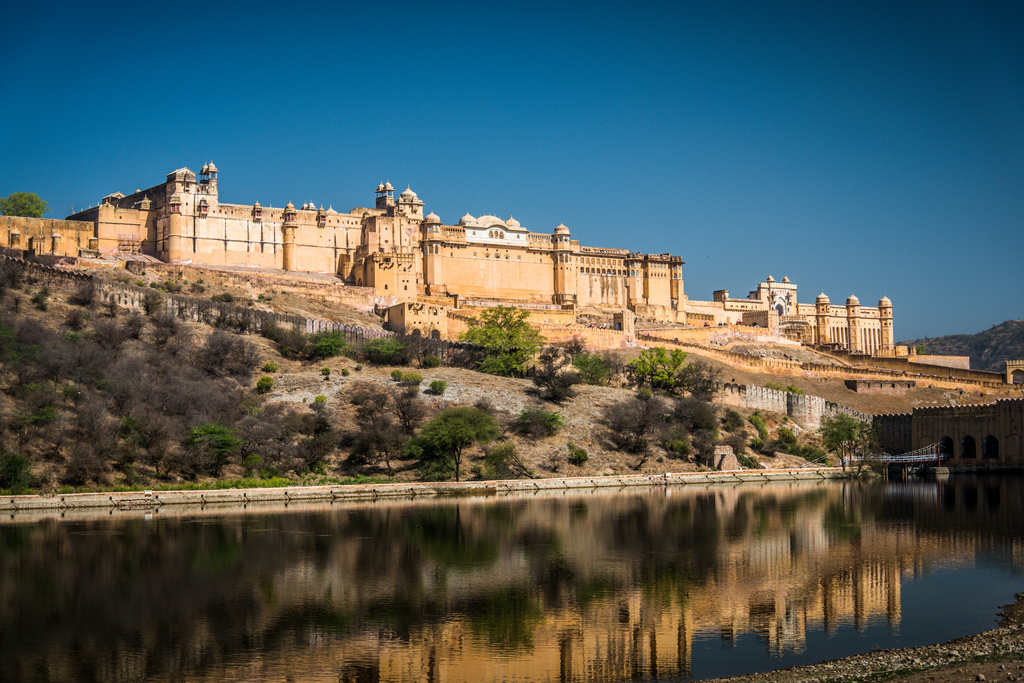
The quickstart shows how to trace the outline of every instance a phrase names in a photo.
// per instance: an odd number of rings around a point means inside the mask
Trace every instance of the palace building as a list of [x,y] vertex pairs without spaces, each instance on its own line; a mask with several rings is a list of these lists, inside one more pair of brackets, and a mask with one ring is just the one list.
[[669,323],[758,325],[801,341],[866,352],[893,349],[892,306],[884,297],[877,308],[862,307],[852,295],[844,306],[833,305],[823,293],[814,304],[797,304],[795,284],[767,279],[745,299],[730,299],[727,289],[715,293],[713,302],[690,301],[684,292],[681,257],[668,254],[643,254],[624,249],[583,246],[563,224],[548,233],[532,231],[511,217],[465,215],[454,224],[445,224],[435,213],[424,214],[424,202],[409,187],[397,195],[390,182],[377,185],[373,207],[356,207],[345,213],[309,203],[280,207],[220,202],[218,168],[210,161],[197,174],[185,167],[168,174],[164,182],[128,195],[116,192],[103,198],[99,204],[60,221],[1,217],[0,240],[4,246],[58,256],[100,256],[142,254],[173,264],[259,268],[332,274],[351,286],[371,288],[379,307],[424,300],[454,307],[504,304],[536,309],[634,313],[638,318]]

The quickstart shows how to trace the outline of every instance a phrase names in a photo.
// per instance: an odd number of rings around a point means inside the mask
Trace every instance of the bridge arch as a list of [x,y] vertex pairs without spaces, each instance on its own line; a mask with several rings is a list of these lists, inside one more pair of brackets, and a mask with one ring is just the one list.
[[976,448],[976,442],[973,436],[967,435],[961,441],[961,458],[968,459],[972,459],[977,457]]
[[999,446],[998,439],[992,435],[988,435],[983,439],[982,450],[984,458],[991,459],[997,459],[999,456]]

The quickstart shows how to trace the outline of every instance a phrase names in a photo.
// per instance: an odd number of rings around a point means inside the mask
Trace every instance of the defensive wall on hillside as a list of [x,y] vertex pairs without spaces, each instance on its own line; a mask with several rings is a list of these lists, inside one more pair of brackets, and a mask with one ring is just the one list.
[[278,274],[253,272],[249,273],[224,270],[187,265],[143,263],[134,263],[128,262],[127,267],[130,272],[142,269],[165,273],[167,277],[182,280],[191,275],[201,277],[205,283],[249,289],[273,290],[319,300],[328,303],[340,304],[364,312],[373,312],[375,307],[375,296],[372,288],[345,284],[337,280],[329,281],[320,281],[310,278],[303,278],[301,273]]
[[181,320],[210,324],[258,333],[272,326],[296,327],[308,334],[324,331],[340,331],[350,343],[358,344],[369,339],[394,336],[392,332],[320,319],[276,313],[177,294],[160,292],[154,289],[94,276],[90,274],[65,270],[1,254],[0,261],[17,264],[27,270],[32,277],[58,284],[93,283],[98,300],[104,303],[112,301],[120,307],[143,311],[148,307],[158,307],[151,312],[165,311]]
[[[754,356],[683,341],[676,342],[661,338],[646,337],[638,332],[638,340],[642,342],[670,345],[686,349],[733,364],[770,372],[776,370],[788,373],[800,372],[820,376],[848,377],[853,376],[878,377],[882,382],[886,378],[915,379],[919,386],[924,382],[937,388],[976,388],[1005,389],[1007,385],[1003,374],[975,371],[951,370],[941,375],[927,373],[920,365],[903,364],[900,368],[910,368],[904,376],[901,370],[859,366],[848,366],[801,362],[768,357]],[[889,364],[897,359],[881,359]]]
[[752,386],[730,383],[723,383],[718,397],[719,401],[726,404],[751,409],[768,411],[788,416],[798,425],[805,430],[817,430],[824,420],[839,414],[844,414],[864,422],[872,422],[873,416],[816,396],[795,393],[758,386]]
[[[968,369],[969,357],[961,356],[934,356],[911,354],[907,356],[895,356],[856,354],[841,350],[829,352],[834,356],[859,367],[866,366],[915,374],[950,376],[966,380],[1003,384],[1002,373]],[[943,362],[929,362],[934,359]]]

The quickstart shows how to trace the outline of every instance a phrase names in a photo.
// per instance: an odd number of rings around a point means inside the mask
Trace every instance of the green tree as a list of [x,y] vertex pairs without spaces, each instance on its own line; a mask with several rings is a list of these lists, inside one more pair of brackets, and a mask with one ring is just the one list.
[[41,218],[45,213],[49,211],[49,204],[34,193],[16,192],[6,197],[0,197],[0,215],[11,216],[19,216]]
[[840,457],[842,466],[846,470],[846,460],[858,450],[863,450],[869,448],[873,440],[873,431],[870,425],[844,414],[839,414],[823,422],[819,430],[823,447],[829,452]]
[[479,409],[466,407],[454,407],[445,410],[424,426],[419,436],[407,442],[406,454],[420,460],[420,467],[425,476],[444,478],[454,475],[456,481],[460,481],[462,460],[466,449],[475,444],[483,446],[492,441],[499,435],[499,427],[494,417]]
[[190,429],[186,442],[188,450],[198,456],[197,462],[203,464],[215,476],[220,474],[233,452],[243,444],[243,440],[237,437],[233,430],[217,422],[203,424]]
[[379,365],[389,365],[404,364],[405,359],[404,356],[405,347],[403,343],[397,339],[390,337],[382,337],[365,343],[361,349],[370,362]]
[[676,394],[686,392],[703,400],[710,400],[719,389],[720,371],[708,363],[698,360],[692,363],[685,363],[687,354],[677,348],[670,353],[662,346],[641,352],[639,357],[627,363],[629,370],[638,384],[649,383],[653,389]]
[[652,388],[673,392],[679,388],[683,380],[684,363],[687,353],[675,348],[670,354],[662,346],[640,352],[640,356],[628,363],[628,368],[639,384],[649,383]]
[[348,352],[351,348],[340,331],[333,330],[331,331],[323,331],[309,335],[308,342],[305,351],[308,356],[313,359],[324,359],[344,354]]
[[544,338],[527,323],[528,312],[511,307],[499,306],[483,312],[480,316],[469,321],[470,329],[460,336],[460,340],[478,345],[485,350],[486,356],[477,368],[483,372],[498,375],[520,377],[525,373],[525,365],[541,346]]
[[606,359],[596,353],[583,352],[573,357],[571,362],[576,369],[582,382],[589,385],[595,385],[602,386],[606,384],[611,373],[611,368]]

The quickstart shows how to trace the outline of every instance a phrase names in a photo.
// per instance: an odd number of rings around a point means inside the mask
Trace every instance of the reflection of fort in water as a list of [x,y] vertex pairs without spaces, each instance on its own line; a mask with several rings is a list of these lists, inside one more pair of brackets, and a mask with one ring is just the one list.
[[[809,631],[900,624],[902,576],[953,563],[970,564],[985,549],[1011,543],[1008,554],[1018,564],[1023,557],[1013,521],[1023,518],[1019,489],[1008,491],[1009,479],[971,485],[927,484],[884,488],[854,485],[789,485],[655,489],[637,494],[523,498],[367,506],[326,506],[315,518],[242,516],[220,519],[218,532],[232,553],[205,559],[212,581],[246,593],[245,643],[268,643],[268,647],[233,652],[218,633],[216,601],[198,594],[175,596],[203,626],[181,633],[179,669],[164,673],[172,678],[186,669],[194,680],[244,680],[302,671],[340,671],[339,680],[613,680],[688,675],[699,643],[713,639],[732,644],[745,634],[755,634],[772,654],[802,652]],[[270,554],[245,546],[266,521],[283,523]],[[153,678],[144,656],[126,651],[112,655],[107,671],[129,671],[140,665]],[[990,537],[950,529],[949,518],[984,521]],[[9,564],[0,557],[3,604],[16,603]],[[279,637],[280,628],[308,611],[291,640]],[[212,648],[231,666],[208,668],[195,663],[209,659]],[[162,533],[176,539],[187,531],[164,519]],[[140,633],[162,629],[159,621],[138,624]],[[64,653],[53,652],[52,666],[59,667]],[[116,553],[100,562],[117,564]],[[213,542],[203,535],[199,549]],[[61,552],[74,555],[73,542]],[[306,529],[295,518],[312,522]]]

